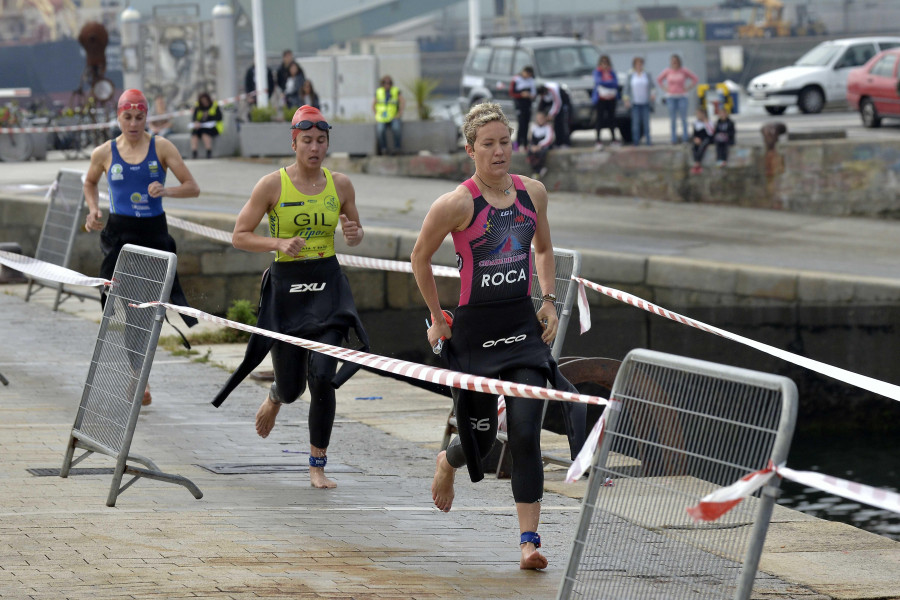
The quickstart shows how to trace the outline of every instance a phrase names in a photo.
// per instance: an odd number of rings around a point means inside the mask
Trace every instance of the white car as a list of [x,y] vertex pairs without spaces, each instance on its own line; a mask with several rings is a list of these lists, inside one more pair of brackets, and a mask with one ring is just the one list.
[[804,113],[819,113],[827,104],[840,104],[846,102],[847,78],[850,70],[863,65],[880,51],[900,46],[900,37],[861,37],[827,41],[818,45],[805,54],[792,65],[767,72],[752,79],[746,91],[754,103],[762,104],[770,114],[777,115],[784,113],[787,108],[796,105]]

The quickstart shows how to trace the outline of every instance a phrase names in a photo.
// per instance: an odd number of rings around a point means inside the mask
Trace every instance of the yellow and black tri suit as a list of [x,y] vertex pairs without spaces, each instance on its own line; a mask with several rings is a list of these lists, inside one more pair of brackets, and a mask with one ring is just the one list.
[[331,257],[335,256],[334,243],[334,235],[339,219],[341,204],[330,172],[327,168],[322,169],[326,179],[324,189],[318,194],[310,196],[301,193],[294,186],[286,171],[283,167],[280,171],[282,192],[278,202],[268,215],[270,237],[288,239],[296,237],[302,237],[306,243],[296,258],[277,252],[275,262],[284,262]]
[[[369,350],[368,338],[357,313],[348,280],[340,268],[334,249],[334,233],[339,220],[341,204],[330,171],[322,167],[327,183],[322,191],[314,195],[303,194],[297,190],[284,169],[280,171],[282,191],[277,203],[268,214],[270,236],[282,238],[303,237],[307,243],[296,258],[276,252],[276,258],[263,275],[257,325],[264,329],[335,345],[347,340],[350,328],[354,330],[363,350]],[[270,393],[274,400],[290,404],[303,392],[308,377],[312,403],[322,398],[329,406],[335,390],[360,368],[347,361],[336,372],[336,360],[271,338],[253,334],[250,339],[242,362],[212,401],[218,407],[236,386],[259,365],[268,352],[272,349],[276,381]],[[331,419],[325,414],[313,428],[314,408],[310,406],[310,441],[317,447],[327,447]],[[333,414],[333,406],[324,410]]]

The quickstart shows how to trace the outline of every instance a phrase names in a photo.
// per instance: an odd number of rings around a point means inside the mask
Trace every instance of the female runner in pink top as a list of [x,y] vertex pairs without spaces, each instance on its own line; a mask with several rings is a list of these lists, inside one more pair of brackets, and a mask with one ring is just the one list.
[[[542,182],[508,173],[512,150],[511,127],[497,103],[481,103],[469,110],[463,126],[467,152],[476,165],[473,177],[436,200],[426,216],[411,257],[413,272],[433,320],[427,334],[429,344],[434,348],[440,339],[447,339],[441,350],[441,361],[454,370],[528,384],[575,390],[560,374],[548,347],[557,334],[558,320],[554,302],[555,278],[554,257],[547,214],[548,196]],[[541,542],[537,531],[543,487],[543,469],[540,446],[542,402],[525,398],[506,398],[509,444],[513,456],[511,482],[520,527],[521,569],[544,569],[548,562],[539,550]],[[482,460],[495,442],[497,429],[497,396],[466,390],[453,390],[459,434],[438,457],[432,488],[433,501],[440,510],[449,511],[454,500],[454,472],[465,464],[473,482],[483,478]],[[461,280],[459,304],[451,327],[444,319],[430,261],[448,234],[453,238]],[[532,265],[536,271],[544,299],[536,314],[530,296]],[[569,419],[584,428],[583,415]],[[579,428],[571,427],[575,437]]]

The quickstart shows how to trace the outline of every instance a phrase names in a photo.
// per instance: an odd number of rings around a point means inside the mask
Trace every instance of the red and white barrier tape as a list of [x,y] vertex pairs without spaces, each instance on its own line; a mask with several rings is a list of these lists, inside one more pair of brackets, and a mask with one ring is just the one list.
[[467,374],[349,349],[316,342],[255,327],[212,315],[196,309],[163,302],[151,302],[135,305],[137,309],[160,305],[174,311],[200,319],[268,337],[328,355],[342,361],[347,361],[391,373],[431,383],[491,394],[503,394],[514,397],[575,402],[590,404],[605,405],[607,401],[600,397],[562,391]]
[[69,269],[29,257],[0,250],[0,263],[13,269],[24,273],[38,279],[54,281],[66,284],[85,286],[91,287],[108,285],[110,281],[100,278],[91,278]]
[[[161,304],[171,310],[245,331],[262,335],[372,368],[429,382],[478,392],[544,400],[554,400],[606,405],[612,410],[619,410],[619,401],[476,376],[310,341],[235,322],[191,308],[165,303],[151,302],[135,306],[144,308]],[[715,520],[762,486],[775,474],[829,493],[895,512],[900,513],[900,494],[818,473],[771,466],[765,469],[749,474],[736,483],[705,496],[696,506],[686,509],[696,519]],[[109,280],[87,277],[75,271],[32,258],[0,250],[0,263],[37,278],[92,287],[109,284]],[[579,282],[620,300],[672,319],[737,341],[746,340],[751,346],[769,347],[684,317],[626,293],[575,277]],[[605,409],[567,473],[566,482],[571,483],[579,479],[589,467],[604,432],[606,418]]]
[[[746,345],[781,359],[833,378],[856,386],[892,399],[900,401],[900,386],[892,384],[782,350],[704,323],[665,309],[629,293],[597,284],[579,277],[572,277],[579,283],[612,298],[652,313],[700,330]],[[583,311],[587,310],[586,301],[584,307],[578,307]],[[583,296],[579,292],[579,304]]]
[[[572,276],[579,285],[577,297],[582,333],[590,327],[590,312],[584,287],[588,287],[607,296],[657,315],[748,346],[797,365],[895,400],[900,401],[900,386],[892,384],[795,354],[727,331],[690,318],[661,307],[629,293],[595,283],[577,276]],[[406,262],[338,254],[338,259],[341,265],[412,273],[411,263]],[[168,223],[174,227],[226,243],[231,243],[231,235],[226,232],[173,217],[167,217]],[[451,267],[433,266],[433,271],[436,276],[459,277],[458,271]]]
[[0,127],[0,135],[6,134],[43,133],[82,131],[100,129],[107,129],[113,127],[116,123],[115,119],[107,122],[70,125],[39,126],[7,127]]
[[0,88],[0,98],[27,98],[31,96],[31,88],[25,87],[21,88]]
[[[0,134],[35,133],[69,132],[76,131],[111,128],[117,125],[116,119],[112,119],[107,122],[71,125],[35,126],[11,127],[0,127]],[[193,114],[193,109],[182,109],[182,110],[161,114],[148,116],[148,121],[166,120],[179,116],[189,115]],[[220,101],[219,105],[229,105],[234,104],[256,94],[256,91],[248,94],[241,94],[237,96]]]
[[726,513],[743,500],[765,485],[776,475],[831,494],[894,512],[900,514],[900,494],[890,491],[810,471],[798,471],[782,466],[775,466],[770,463],[768,467],[749,474],[729,486],[720,489],[706,496],[697,505],[686,508],[687,512],[696,521],[714,521]]
[[593,427],[586,440],[584,445],[568,469],[565,479],[566,483],[573,483],[582,477],[583,475],[591,466],[596,449],[602,439],[606,424],[606,412],[610,410],[621,410],[621,402],[611,397],[608,401],[607,408],[602,412],[600,417]]
[[[349,255],[337,253],[337,257],[341,265],[346,266],[412,273],[411,263],[406,262]],[[177,217],[167,216],[167,223],[173,227],[225,243],[231,244],[232,236],[227,232],[181,219]],[[434,275],[459,278],[459,273],[457,269],[449,267],[436,265],[432,267]]]
[[50,189],[52,185],[18,184],[14,185],[4,185],[0,186],[0,192],[23,192],[27,193],[46,190]]
[[[669,319],[743,344],[789,362],[893,399],[900,401],[900,386],[895,385],[788,352],[695,320],[656,305],[629,293],[595,283],[577,276],[571,278],[580,284],[577,297],[582,333],[590,328],[590,312],[584,287],[588,287],[612,298]],[[395,261],[338,254],[338,258],[342,265],[412,273],[411,263]],[[232,238],[228,233],[173,217],[168,219],[173,226],[218,240],[229,244]],[[433,266],[435,275],[459,278],[459,272],[451,267]]]

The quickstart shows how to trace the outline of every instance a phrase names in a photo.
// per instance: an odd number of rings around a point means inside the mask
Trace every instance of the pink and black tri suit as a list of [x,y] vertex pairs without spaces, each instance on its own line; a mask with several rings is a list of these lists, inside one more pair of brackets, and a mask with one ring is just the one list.
[[[544,387],[549,380],[565,389],[574,389],[559,373],[548,346],[541,339],[542,332],[530,294],[533,270],[531,244],[537,225],[537,212],[520,176],[511,175],[516,193],[514,201],[508,207],[498,208],[488,203],[472,178],[462,183],[472,194],[474,207],[472,220],[466,229],[452,234],[461,278],[460,298],[452,329],[454,335],[444,346],[442,357],[453,370]],[[516,502],[532,503],[540,500],[543,489],[543,466],[540,449],[542,402],[530,399],[506,398],[509,444],[512,455],[512,489]],[[447,449],[447,460],[454,468],[467,465],[472,482],[483,478],[482,459],[489,453],[496,438],[497,426],[496,395],[453,389],[459,433]],[[578,429],[576,453],[583,438],[584,419]]]

